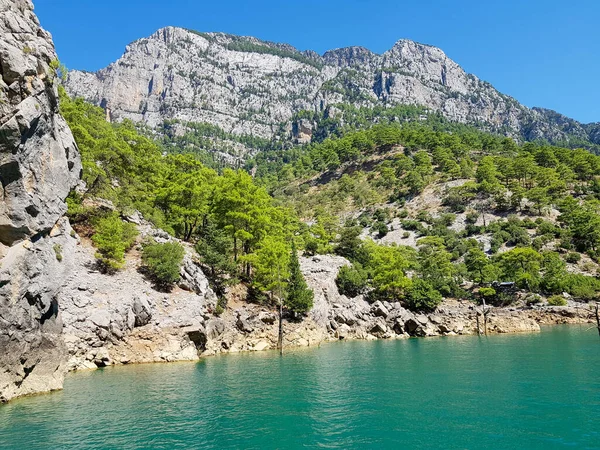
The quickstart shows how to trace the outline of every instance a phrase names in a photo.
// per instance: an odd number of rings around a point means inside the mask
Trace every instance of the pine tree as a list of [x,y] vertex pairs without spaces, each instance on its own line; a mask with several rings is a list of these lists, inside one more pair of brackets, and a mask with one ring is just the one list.
[[287,287],[287,294],[285,302],[285,307],[296,313],[303,313],[307,312],[312,308],[314,295],[312,290],[310,290],[301,272],[299,262],[295,245],[292,240],[292,248],[289,266],[289,281]]

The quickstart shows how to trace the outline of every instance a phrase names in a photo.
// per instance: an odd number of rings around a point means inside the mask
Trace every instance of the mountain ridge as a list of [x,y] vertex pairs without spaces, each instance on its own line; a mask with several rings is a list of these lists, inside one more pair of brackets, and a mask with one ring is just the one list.
[[109,110],[114,119],[126,118],[157,128],[167,120],[213,124],[234,135],[250,135],[271,139],[283,129],[286,135],[293,139],[294,115],[304,110],[323,113],[340,104],[371,108],[378,106],[419,105],[440,113],[451,121],[476,125],[485,130],[523,140],[538,140],[575,145],[600,143],[599,124],[583,124],[546,108],[528,108],[513,98],[498,91],[489,83],[466,71],[439,48],[402,38],[380,55],[360,46],[332,49],[320,55],[310,50],[301,51],[290,45],[266,41],[249,36],[238,36],[225,33],[204,33],[176,27],[163,27],[148,37],[131,42],[118,60],[97,72],[71,71],[66,82],[67,91]]

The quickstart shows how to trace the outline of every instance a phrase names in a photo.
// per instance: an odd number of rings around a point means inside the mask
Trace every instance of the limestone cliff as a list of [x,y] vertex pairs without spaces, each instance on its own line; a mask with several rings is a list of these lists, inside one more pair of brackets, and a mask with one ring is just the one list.
[[[71,95],[78,96],[106,108],[114,119],[128,118],[157,128],[166,119],[211,123],[234,135],[252,135],[269,138],[282,129],[291,131],[293,115],[302,110],[324,112],[333,105],[341,103],[370,107],[403,104],[419,105],[438,111],[451,120],[478,125],[486,129],[525,139],[543,138],[552,141],[567,141],[573,138],[598,140],[593,126],[584,126],[575,121],[545,110],[526,108],[514,99],[499,92],[491,85],[466,72],[440,49],[408,40],[401,40],[381,56],[359,46],[328,51],[322,57],[313,52],[301,52],[289,46],[220,33],[200,33],[169,26],[129,45],[120,60],[95,73],[71,71],[66,86]],[[308,134],[304,133],[295,140],[305,142]]]
[[70,130],[58,112],[57,82],[53,62],[56,58],[51,36],[41,28],[29,0],[0,0],[0,300],[0,402],[17,396],[61,388],[67,361],[66,349],[60,335],[62,330],[60,307],[57,294],[73,263],[71,257],[75,244],[68,221],[62,217],[66,210],[65,198],[80,178],[81,165],[77,148]]

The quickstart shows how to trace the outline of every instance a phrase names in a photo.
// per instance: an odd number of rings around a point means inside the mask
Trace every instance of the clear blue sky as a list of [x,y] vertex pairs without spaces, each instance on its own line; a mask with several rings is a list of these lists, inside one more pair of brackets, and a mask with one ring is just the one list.
[[129,42],[149,35],[161,27],[171,25],[203,31],[217,31],[254,36],[267,40],[289,43],[302,50],[311,49],[321,53],[329,49],[359,44],[381,54],[401,38],[406,38],[440,47],[468,71],[491,83],[502,92],[512,96],[527,106],[541,106],[553,109],[583,122],[600,121],[600,1],[596,0],[324,0],[305,0],[293,2],[285,0],[33,0],[42,25],[53,34],[60,59],[70,69],[97,70],[117,59]]

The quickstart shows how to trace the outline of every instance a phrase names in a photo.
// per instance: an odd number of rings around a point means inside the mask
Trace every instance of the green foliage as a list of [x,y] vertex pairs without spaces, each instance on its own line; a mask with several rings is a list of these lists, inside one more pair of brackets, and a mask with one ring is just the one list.
[[185,251],[182,245],[176,242],[161,243],[163,244],[154,243],[148,244],[143,246],[142,255],[142,260],[146,268],[153,278],[160,284],[167,287],[178,281],[180,277],[180,268],[184,257]]
[[360,264],[357,263],[352,266],[342,266],[340,269],[336,278],[336,284],[340,293],[352,298],[365,293],[367,289],[368,277],[367,273]]
[[370,256],[368,269],[372,272],[372,278],[371,283],[374,289],[372,293],[373,297],[384,300],[397,301],[403,298],[411,284],[411,279],[407,276],[406,271],[414,265],[410,259],[414,259],[414,250],[406,247],[392,246],[379,246],[372,243],[368,245]]
[[501,274],[503,280],[508,281],[515,281],[519,287],[535,292],[539,288],[540,280],[540,272],[542,255],[536,251],[530,248],[516,248],[503,254],[498,257],[498,263]]
[[581,255],[578,253],[573,252],[569,252],[565,257],[565,261],[569,263],[578,263],[581,259]]
[[227,301],[225,297],[219,297],[217,301],[217,302],[214,313],[217,316],[221,316],[225,311],[225,309],[227,305]]
[[442,301],[442,296],[430,283],[422,279],[418,278],[413,280],[407,293],[406,304],[410,309],[418,311],[433,311]]
[[113,271],[119,269],[123,266],[125,252],[131,248],[135,242],[138,233],[135,225],[122,221],[115,212],[97,220],[94,226],[95,232],[91,238],[98,251],[96,255],[102,268],[107,271]]
[[285,307],[295,313],[306,313],[312,308],[314,295],[312,290],[310,290],[301,272],[296,248],[292,240],[291,254],[288,268],[289,274],[286,290],[286,297],[284,303]]
[[283,239],[270,236],[266,236],[262,241],[258,249],[252,254],[244,256],[243,259],[249,262],[253,265],[254,271],[253,286],[260,291],[269,293],[271,297],[275,297],[279,300],[283,301],[287,285],[286,280],[290,278],[289,267],[289,254],[290,250],[287,244]]
[[195,249],[200,256],[203,265],[209,269],[211,277],[214,279],[219,276],[228,273],[233,273],[235,268],[231,257],[233,245],[233,241],[226,231],[217,228],[212,220],[208,220],[203,227],[196,244]]
[[496,295],[496,291],[494,288],[488,287],[483,287],[479,289],[479,295],[485,299],[488,299],[492,298]]
[[456,273],[456,267],[452,262],[452,255],[447,251],[442,238],[431,236],[422,239],[418,241],[419,246],[418,259],[419,271],[424,281],[428,283],[432,288],[445,295],[449,295],[456,291],[457,285],[455,277]]
[[552,306],[566,306],[567,302],[565,298],[561,295],[555,295],[548,298],[548,304]]
[[269,54],[292,59],[319,69],[322,67],[322,63],[303,54],[295,50],[290,49],[286,47],[281,47],[271,43],[257,41],[255,42],[242,37],[232,36],[232,41],[227,44],[227,49],[233,51],[258,53],[261,54]]

